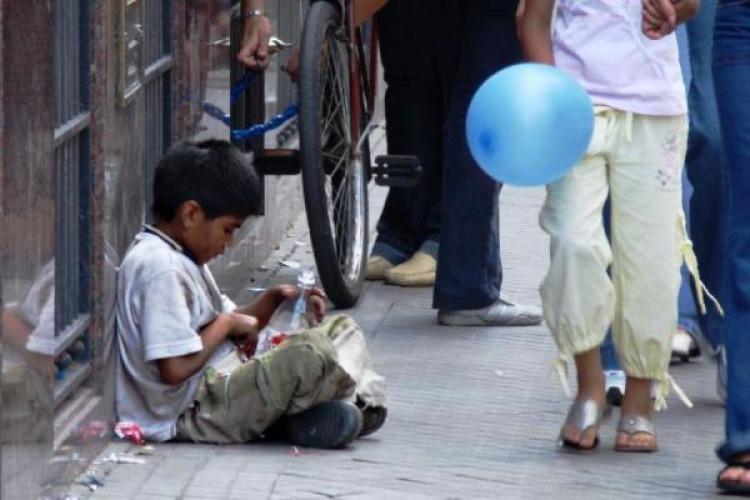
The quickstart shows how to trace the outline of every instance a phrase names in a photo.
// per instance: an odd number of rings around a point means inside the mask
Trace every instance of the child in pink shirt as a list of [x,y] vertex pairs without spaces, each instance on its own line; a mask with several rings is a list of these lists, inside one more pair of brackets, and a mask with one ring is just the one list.
[[[596,447],[605,397],[599,347],[610,324],[620,359],[628,378],[615,447],[618,451],[656,451],[657,445],[652,420],[651,389],[656,384],[656,407],[663,407],[671,380],[667,372],[671,351],[671,336],[676,329],[676,308],[682,258],[693,256],[685,235],[681,199],[681,173],[687,141],[687,106],[673,28],[696,13],[698,0],[608,0],[538,0],[527,0],[520,24],[522,44],[529,60],[556,65],[576,79],[590,95],[595,107],[595,127],[588,153],[566,177],[548,186],[547,197],[539,221],[551,240],[551,265],[541,289],[545,318],[561,353],[557,364],[564,379],[564,362],[575,360],[579,391],[559,435],[561,445],[586,450]],[[611,243],[605,235],[601,211],[608,196],[612,204]]]

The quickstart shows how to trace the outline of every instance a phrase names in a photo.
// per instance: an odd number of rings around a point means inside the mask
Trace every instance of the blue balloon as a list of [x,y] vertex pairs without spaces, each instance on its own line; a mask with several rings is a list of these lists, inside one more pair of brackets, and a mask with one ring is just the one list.
[[534,186],[547,184],[563,177],[584,155],[589,145],[594,125],[593,103],[587,93],[574,79],[553,66],[533,63],[523,63],[503,69],[484,82],[475,94],[469,106],[466,123],[466,131],[469,148],[475,160],[488,175],[501,182],[521,186]]

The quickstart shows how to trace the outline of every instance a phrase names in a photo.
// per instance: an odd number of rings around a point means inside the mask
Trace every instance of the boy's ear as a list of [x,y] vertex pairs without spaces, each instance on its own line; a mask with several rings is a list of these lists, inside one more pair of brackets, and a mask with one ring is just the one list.
[[199,203],[194,200],[188,200],[179,207],[178,212],[182,226],[187,229],[195,226],[205,220],[205,213]]

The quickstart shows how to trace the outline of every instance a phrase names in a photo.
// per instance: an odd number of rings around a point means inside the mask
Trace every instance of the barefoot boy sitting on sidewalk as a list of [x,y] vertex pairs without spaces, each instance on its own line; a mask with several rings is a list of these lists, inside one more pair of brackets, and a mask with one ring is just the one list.
[[[320,324],[288,339],[274,350],[243,363],[238,362],[237,349],[252,357],[259,334],[280,304],[300,293],[296,286],[273,287],[246,307],[237,307],[220,292],[206,264],[232,244],[233,233],[258,206],[261,186],[249,163],[235,147],[225,141],[211,140],[195,144],[183,143],[172,148],[160,162],[155,171],[153,212],[157,222],[137,234],[118,271],[117,298],[117,345],[116,402],[118,419],[138,422],[150,441],[182,440],[212,443],[240,443],[261,439],[273,424],[273,432],[300,446],[339,448],[383,425],[386,413],[382,403],[382,378],[371,370],[362,332],[348,316],[337,316],[324,320],[325,304],[322,291],[314,290],[310,303]],[[342,346],[345,354],[354,345],[358,355],[339,362],[336,349]]]

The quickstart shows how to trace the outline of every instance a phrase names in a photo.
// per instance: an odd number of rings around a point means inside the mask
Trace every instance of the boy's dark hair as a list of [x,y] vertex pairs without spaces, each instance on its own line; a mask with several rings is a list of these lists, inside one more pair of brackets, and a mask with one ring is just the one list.
[[250,162],[235,146],[226,141],[213,139],[196,143],[185,142],[175,145],[164,155],[156,166],[153,188],[153,202],[152,211],[157,220],[172,221],[178,208],[186,201],[193,200],[200,204],[208,218],[212,219],[224,215],[233,215],[244,218],[252,214],[258,213],[261,199],[261,184]]

